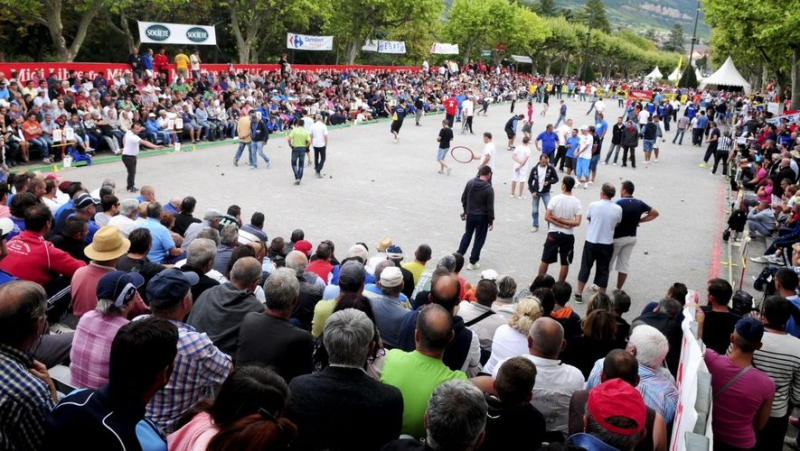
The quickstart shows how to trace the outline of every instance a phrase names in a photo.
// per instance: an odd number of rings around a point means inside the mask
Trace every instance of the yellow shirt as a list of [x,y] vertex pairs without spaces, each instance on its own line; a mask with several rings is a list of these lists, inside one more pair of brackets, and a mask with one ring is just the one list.
[[301,126],[296,126],[289,134],[290,142],[291,147],[308,147],[310,140],[310,136],[309,132],[305,130],[305,128]]
[[419,281],[420,277],[426,268],[424,265],[416,261],[411,262],[403,263],[402,267],[412,273],[415,286]]
[[176,65],[177,69],[188,69],[188,65],[190,61],[187,55],[181,53],[176,55],[174,61]]

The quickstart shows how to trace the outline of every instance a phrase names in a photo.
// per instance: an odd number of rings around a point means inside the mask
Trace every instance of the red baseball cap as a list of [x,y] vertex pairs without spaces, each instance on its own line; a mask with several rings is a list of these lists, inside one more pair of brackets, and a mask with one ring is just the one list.
[[[646,420],[646,408],[641,394],[632,386],[621,379],[613,379],[605,382],[591,390],[588,398],[587,409],[593,420],[609,432],[629,436],[638,433],[644,429]],[[625,428],[611,424],[607,420],[613,417],[622,417],[627,418],[635,422],[637,426],[633,428]]]
[[304,240],[301,240],[294,244],[293,250],[299,251],[303,253],[308,257],[310,257],[313,248],[312,244],[308,241]]

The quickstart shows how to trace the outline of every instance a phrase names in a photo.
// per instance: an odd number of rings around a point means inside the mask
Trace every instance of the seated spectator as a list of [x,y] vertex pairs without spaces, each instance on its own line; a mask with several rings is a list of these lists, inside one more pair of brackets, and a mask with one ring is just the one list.
[[164,266],[153,263],[147,258],[152,242],[152,238],[148,229],[141,228],[135,230],[131,233],[129,238],[130,244],[127,254],[121,257],[117,262],[115,266],[117,270],[127,272],[134,272],[143,276],[145,281],[143,285],[139,288],[139,293],[145,304],[149,305],[146,290],[150,280],[157,274],[164,270]]
[[423,418],[427,404],[435,388],[444,382],[455,379],[467,380],[467,376],[463,372],[450,370],[442,361],[447,343],[453,340],[452,315],[440,305],[433,304],[422,308],[418,316],[415,334],[416,350],[407,352],[397,349],[391,350],[387,355],[381,376],[381,382],[398,388],[402,394],[404,406],[402,432],[415,438],[425,437],[425,429]]
[[387,248],[387,260],[393,262],[395,266],[401,270],[403,281],[403,288],[400,292],[408,298],[412,296],[415,288],[414,277],[410,271],[404,267],[402,262],[404,258],[402,250],[399,246],[394,245]]
[[464,450],[479,449],[484,438],[487,416],[487,405],[482,393],[478,389],[468,382],[455,380],[444,382],[433,390],[424,413],[426,420],[425,443],[410,439],[400,439],[383,446],[382,451]]
[[325,285],[317,275],[307,271],[308,261],[307,257],[300,251],[292,251],[286,257],[286,267],[294,271],[300,286],[300,295],[299,302],[296,306],[292,316],[293,323],[302,329],[310,331],[315,308],[317,304],[322,298]]
[[134,307],[138,289],[144,284],[144,278],[139,274],[112,270],[104,274],[98,281],[96,287],[96,308],[82,315],[77,325],[70,355],[70,385],[77,388],[98,389],[108,383],[111,344],[119,329],[129,323],[127,316]]
[[218,348],[223,352],[229,355],[236,355],[239,333],[245,315],[250,312],[264,313],[264,307],[256,298],[254,294],[255,287],[260,283],[262,272],[257,260],[251,257],[246,257],[236,262],[231,272],[231,281],[208,289],[202,294],[194,305],[188,317],[187,323],[195,328],[200,332],[205,332]]
[[403,267],[411,272],[414,277],[414,285],[418,282],[422,273],[426,270],[426,263],[431,260],[432,252],[431,248],[426,244],[421,244],[415,252],[415,260],[404,264]]
[[581,318],[571,307],[567,305],[572,295],[572,288],[570,284],[564,281],[560,281],[553,284],[552,290],[555,300],[555,304],[552,311],[549,316],[559,322],[564,329],[566,339],[582,334],[581,325]]
[[458,316],[462,318],[466,327],[470,328],[479,338],[482,355],[487,357],[481,361],[485,362],[492,350],[492,341],[496,331],[499,327],[508,323],[491,308],[497,297],[497,286],[495,282],[490,280],[481,280],[477,285],[475,294],[476,296],[476,302],[461,301],[459,307]]
[[712,379],[713,410],[712,427],[714,438],[714,449],[724,450],[753,448],[756,444],[756,431],[763,429],[769,419],[775,391],[775,383],[765,373],[752,367],[753,353],[761,347],[761,340],[764,333],[764,328],[761,322],[753,318],[747,317],[739,320],[730,339],[731,351],[727,356],[721,355],[709,347],[705,350],[704,359]]
[[334,265],[331,264],[332,250],[329,244],[323,242],[318,245],[315,255],[316,258],[308,264],[306,270],[317,275],[327,284],[331,279],[333,275]]
[[521,300],[514,305],[514,313],[508,323],[497,328],[493,337],[491,355],[484,368],[485,372],[491,374],[502,360],[527,354],[528,346],[527,338],[531,327],[536,320],[542,316],[541,305],[538,299],[530,297]]
[[206,210],[202,221],[198,223],[192,223],[188,225],[184,234],[183,248],[188,249],[192,242],[202,230],[210,228],[215,230],[218,228],[221,217],[222,219],[222,215],[217,209],[209,209]]
[[108,224],[117,227],[124,237],[128,238],[133,231],[135,229],[139,226],[136,220],[139,218],[139,202],[135,199],[125,199],[120,202],[119,212],[117,215],[110,219]]
[[515,449],[521,442],[533,449],[538,449],[545,438],[546,429],[544,416],[531,404],[537,371],[536,367],[531,361],[523,357],[514,357],[505,361],[498,371],[497,377],[493,384],[496,395],[486,394],[486,400],[488,407],[485,439],[479,450],[492,450]]
[[244,245],[253,242],[262,242],[266,243],[268,240],[268,236],[263,230],[265,218],[264,214],[260,212],[256,212],[251,216],[251,220],[249,224],[243,225],[239,232],[238,240],[240,245]]
[[[200,219],[193,217],[193,214],[196,207],[197,200],[191,196],[187,196],[180,202],[180,210],[176,215],[175,225],[173,227],[173,231],[184,237],[188,228],[191,224],[200,223]],[[184,248],[188,248],[188,246],[184,244]]]
[[10,240],[16,237],[26,230],[25,219],[26,212],[32,207],[39,203],[38,198],[32,193],[22,192],[10,199],[10,208],[11,218],[15,226],[9,234],[8,239]]
[[630,310],[631,302],[631,297],[623,290],[619,289],[613,291],[612,295],[614,307],[614,314],[617,326],[617,341],[625,343],[630,333],[630,324],[621,316]]
[[[638,364],[639,384],[635,387],[644,398],[645,404],[655,410],[664,420],[669,428],[672,423],[676,413],[679,394],[672,377],[667,369],[662,366],[669,349],[666,337],[654,327],[647,325],[640,325],[633,328],[626,350],[636,357]],[[601,383],[600,379],[605,359],[600,359],[595,364],[589,377],[586,381],[586,389],[590,390]]]
[[[573,366],[563,363],[558,360],[559,353],[563,350],[566,344],[563,329],[559,323],[549,317],[542,317],[535,320],[529,330],[529,335],[527,339],[529,353],[522,355],[535,364],[537,369],[536,382],[533,388],[533,395],[532,404],[546,419],[547,441],[564,441],[568,430],[568,409],[571,397],[574,392],[583,388],[584,379],[580,371]],[[492,377],[496,381],[498,372],[505,360],[499,363],[492,371]]]
[[[457,277],[450,271],[437,269],[433,279],[431,290],[427,296],[430,303],[442,306],[452,315],[452,324],[454,335],[453,339],[446,345],[443,361],[448,368],[464,372],[471,377],[476,376],[481,368],[480,342],[478,336],[464,325],[464,320],[455,314],[459,301],[459,285]],[[421,308],[407,313],[403,319],[400,331],[400,349],[409,351],[413,349],[408,343],[410,338],[414,338],[414,328]]]
[[[206,334],[200,333],[190,326],[182,322],[191,310],[193,301],[190,288],[200,280],[194,273],[185,273],[175,269],[168,269],[156,275],[147,286],[147,294],[154,317],[166,319],[178,328],[178,337],[177,353],[173,367],[173,374],[166,386],[155,394],[147,407],[146,417],[167,432],[174,430],[174,423],[203,395],[217,391],[233,369],[232,358],[215,347]],[[143,316],[136,320],[147,318]]]
[[280,268],[270,277],[264,285],[267,309],[262,312],[251,312],[243,316],[238,337],[236,360],[237,365],[256,364],[273,367],[285,380],[290,381],[296,376],[312,373],[312,362],[313,340],[309,332],[293,326],[289,320],[299,300],[300,286],[294,273],[290,269]]
[[363,264],[356,260],[346,259],[342,262],[338,280],[340,291],[336,298],[328,300],[321,300],[315,306],[311,332],[313,337],[317,338],[321,336],[325,323],[334,310],[339,300],[348,295],[361,295],[363,289],[366,276],[366,272]]
[[[632,323],[632,329],[640,325],[649,325],[660,331],[667,339],[669,345],[669,349],[666,359],[666,365],[673,377],[677,375],[683,337],[683,332],[680,324],[677,319],[681,309],[680,304],[673,299],[667,298],[663,298],[652,312],[644,313],[637,318]],[[699,333],[699,339],[703,335]]]
[[[730,311],[728,306],[733,294],[733,289],[727,281],[717,278],[709,281],[707,287],[707,305],[703,309],[704,319],[698,330],[698,338],[702,339],[706,346],[721,355],[725,355],[730,344],[730,337],[741,316]],[[674,342],[670,341],[670,347]]]
[[[339,311],[331,315],[325,325],[323,338],[330,365],[317,374],[295,377],[290,384],[292,395],[291,416],[303,434],[297,444],[300,449],[377,449],[400,436],[403,412],[403,399],[399,390],[371,379],[364,370],[376,331],[375,325],[365,313],[352,308]],[[355,435],[351,429],[353,422],[358,423],[361,432]]]
[[577,367],[586,379],[588,377],[596,361],[604,357],[613,349],[624,349],[626,342],[617,340],[616,320],[611,313],[603,310],[594,310],[582,321],[582,328],[583,334],[567,339],[567,345],[560,357],[563,362]]
[[139,227],[149,229],[152,237],[152,247],[147,257],[154,263],[161,264],[168,264],[183,259],[181,249],[177,247],[168,229],[161,224],[162,208],[158,202],[150,202],[147,206],[147,216],[144,222],[139,223]]
[[237,226],[233,224],[225,225],[220,232],[220,243],[218,247],[213,269],[223,274],[227,272],[228,264],[231,259],[231,255],[234,249],[238,244],[238,235],[239,231]]
[[379,264],[375,272],[380,274],[379,285],[382,295],[370,297],[370,303],[375,314],[377,326],[385,345],[391,349],[399,346],[399,332],[403,319],[410,310],[399,300],[399,295],[403,287],[402,274],[399,268],[395,267],[392,262],[386,261]]
[[[604,359],[603,368],[600,377],[601,383],[614,379],[620,379],[635,387],[639,384],[638,365],[635,357],[625,350],[612,350]],[[635,451],[666,451],[668,439],[666,425],[663,418],[651,408],[646,406],[645,429],[646,434],[636,446]],[[570,436],[584,431],[585,426],[584,421],[586,406],[590,390],[580,390],[572,394],[569,413],[569,432]]]
[[29,208],[25,213],[25,230],[17,237],[9,241],[6,246],[8,253],[0,263],[1,270],[19,279],[33,282],[43,285],[49,293],[54,294],[68,286],[73,275],[78,269],[84,267],[85,263],[72,257],[68,253],[56,248],[49,242],[44,240],[44,236],[49,232],[52,221],[52,214],[45,204],[39,204]]
[[[794,306],[795,310],[800,309],[800,298],[797,294],[798,284],[800,280],[793,269],[785,268],[781,268],[775,274],[774,279],[776,294],[782,296]],[[786,323],[785,331],[789,334],[795,337],[800,337],[800,329],[794,315],[790,315]]]
[[[86,444],[87,437],[91,437],[92,448],[103,449],[153,449],[158,446],[162,449],[167,445],[159,427],[145,418],[145,408],[153,394],[165,386],[169,380],[177,349],[178,333],[176,327],[166,320],[150,318],[127,324],[119,330],[111,345],[109,375],[109,383],[98,390],[84,390],[76,391],[64,398],[53,410],[47,420],[44,437],[44,449],[66,448],[77,449]],[[120,411],[128,413],[114,415]]]
[[52,242],[54,247],[66,252],[75,259],[89,263],[90,259],[84,254],[85,242],[89,229],[87,223],[83,218],[76,216],[72,216],[65,221],[64,228],[58,233],[50,237],[48,241]]
[[115,196],[111,195],[106,195],[101,198],[101,205],[102,211],[95,213],[94,220],[97,225],[101,227],[108,225],[111,219],[119,213],[120,203],[119,199]]
[[182,420],[178,430],[170,435],[167,440],[169,450],[176,451],[239,449],[278,449],[285,448],[298,437],[298,428],[283,415],[291,396],[286,382],[271,369],[254,366],[238,367],[223,383],[213,403],[206,401],[198,405],[199,412],[190,411]]
[[212,272],[217,249],[215,242],[206,238],[196,238],[187,249],[187,258],[185,263],[179,268],[183,272],[196,274],[199,278],[199,282],[191,287],[193,300],[199,300],[200,296],[208,289],[217,286],[221,283],[207,275],[211,270]]
[[500,277],[497,281],[498,294],[496,299],[491,308],[502,318],[507,322],[513,316],[514,306],[514,299],[517,287],[516,281],[510,276],[505,275]]
[[3,369],[0,373],[0,416],[3,420],[0,424],[0,448],[6,449],[29,450],[43,449],[44,421],[57,400],[56,388],[44,364],[33,359],[28,352],[38,343],[45,326],[46,293],[40,285],[25,281],[15,281],[0,285],[0,350],[0,364]]

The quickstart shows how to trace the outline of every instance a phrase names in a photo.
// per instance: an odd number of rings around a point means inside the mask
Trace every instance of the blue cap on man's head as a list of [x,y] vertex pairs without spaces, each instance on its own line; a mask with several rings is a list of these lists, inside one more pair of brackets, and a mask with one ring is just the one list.
[[199,282],[199,276],[193,272],[183,272],[177,269],[167,269],[159,273],[149,281],[146,292],[149,303],[157,308],[168,308],[182,301],[191,288]]

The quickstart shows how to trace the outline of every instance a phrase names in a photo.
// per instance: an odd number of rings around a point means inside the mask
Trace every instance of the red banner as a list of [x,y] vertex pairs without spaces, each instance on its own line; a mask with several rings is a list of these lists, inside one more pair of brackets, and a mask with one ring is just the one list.
[[[36,73],[41,78],[47,78],[53,71],[58,79],[63,80],[68,78],[69,71],[73,70],[92,80],[99,72],[103,72],[106,78],[112,78],[117,75],[121,75],[132,68],[127,64],[105,63],[0,63],[0,71],[10,78],[13,71],[17,72],[17,79],[23,82],[33,78]],[[292,65],[293,70],[304,71],[313,71],[320,72],[334,70],[350,70],[354,69],[370,71],[401,71],[416,72],[422,69],[417,66],[372,66],[350,65]],[[250,72],[277,71],[281,67],[277,64],[248,64],[244,65],[236,64],[230,66],[225,64],[203,64],[200,68],[214,75],[232,70],[237,74],[246,70]],[[170,80],[177,76],[175,65],[170,65]]]
[[638,100],[646,100],[650,101],[653,97],[653,91],[649,90],[630,90],[628,98]]

